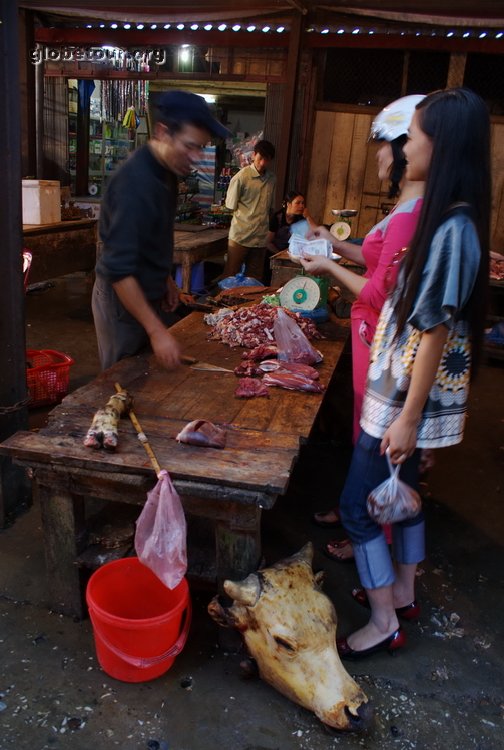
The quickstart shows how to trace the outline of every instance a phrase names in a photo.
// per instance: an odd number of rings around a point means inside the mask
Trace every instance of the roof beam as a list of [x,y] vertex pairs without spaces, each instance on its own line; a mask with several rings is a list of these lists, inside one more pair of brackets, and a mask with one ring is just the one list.
[[207,31],[202,30],[194,31],[185,29],[183,33],[177,30],[142,30],[72,28],[37,28],[35,32],[35,42],[58,45],[68,44],[87,45],[104,45],[124,47],[139,45],[163,46],[172,45],[191,44],[195,46],[234,47],[251,48],[258,47],[287,48],[289,44],[289,33],[276,34],[272,37],[260,32]]

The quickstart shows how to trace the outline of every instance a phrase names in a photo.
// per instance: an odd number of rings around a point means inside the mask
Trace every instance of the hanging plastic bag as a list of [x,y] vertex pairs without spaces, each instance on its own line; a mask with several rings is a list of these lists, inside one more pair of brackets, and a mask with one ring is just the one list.
[[163,470],[158,474],[159,480],[156,485],[147,495],[147,501],[136,523],[135,544],[135,550],[142,563],[151,569],[154,573],[168,588],[173,589],[180,583],[187,569],[186,534],[186,524],[185,517],[179,496],[174,487],[167,471]]
[[262,282],[252,277],[245,276],[245,264],[242,264],[240,272],[233,276],[226,277],[217,283],[220,289],[229,289],[242,286],[264,286]]
[[278,349],[278,359],[289,362],[295,362],[309,364],[313,364],[322,361],[322,354],[312,346],[306,336],[296,322],[287,314],[283,308],[279,307],[274,323],[274,336]]
[[137,128],[136,119],[136,115],[134,107],[130,106],[126,111],[123,119],[122,124],[124,128],[133,129]]
[[401,464],[393,465],[390,460],[389,453],[387,449],[386,457],[390,473],[390,477],[373,490],[369,495],[367,501],[367,508],[369,516],[380,525],[396,523],[418,515],[421,509],[421,498],[417,491],[398,478]]

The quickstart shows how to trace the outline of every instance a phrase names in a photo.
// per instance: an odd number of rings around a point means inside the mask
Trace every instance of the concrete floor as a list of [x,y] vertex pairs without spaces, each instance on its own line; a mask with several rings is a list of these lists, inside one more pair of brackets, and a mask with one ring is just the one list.
[[[502,624],[504,620],[502,542],[504,534],[503,489],[503,440],[504,394],[503,362],[487,362],[474,389],[464,444],[438,452],[424,504],[428,522],[428,556],[418,573],[418,597],[423,608],[419,623],[407,624],[408,646],[393,658],[381,653],[365,661],[345,663],[375,705],[375,719],[367,735],[345,735],[326,730],[311,713],[294,705],[260,680],[244,679],[238,666],[244,654],[227,653],[218,645],[217,628],[205,612],[213,593],[192,587],[194,614],[188,643],[168,673],[144,685],[120,683],[103,673],[97,664],[90,621],[76,622],[48,611],[39,510],[35,505],[17,516],[0,535],[0,750],[44,750],[49,748],[147,750],[322,750],[357,748],[410,750],[496,750],[503,747],[504,659]],[[326,569],[325,590],[334,602],[339,616],[338,633],[348,632],[366,621],[366,612],[353,602],[349,592],[359,582],[354,566],[333,563],[320,554],[321,546],[333,535],[309,524],[312,511],[330,506],[339,491],[348,461],[348,371],[342,371],[333,405],[334,415],[304,448],[286,497],[263,517],[264,554],[268,564],[296,551],[310,538],[317,549],[314,567]],[[55,348],[71,354],[77,361],[71,372],[71,390],[87,382],[99,369],[89,305],[90,285],[82,275],[54,280],[55,287],[27,297],[27,343],[30,348]],[[31,427],[43,425],[47,409],[30,413]]]

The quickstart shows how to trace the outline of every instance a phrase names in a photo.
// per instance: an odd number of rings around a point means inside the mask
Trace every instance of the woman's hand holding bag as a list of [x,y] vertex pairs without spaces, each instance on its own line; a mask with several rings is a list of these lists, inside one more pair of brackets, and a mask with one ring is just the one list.
[[373,490],[369,495],[367,501],[367,508],[369,516],[380,525],[396,523],[418,515],[421,509],[421,498],[417,491],[399,479],[400,463],[394,466],[391,462],[387,449],[386,457],[390,473],[390,477]]

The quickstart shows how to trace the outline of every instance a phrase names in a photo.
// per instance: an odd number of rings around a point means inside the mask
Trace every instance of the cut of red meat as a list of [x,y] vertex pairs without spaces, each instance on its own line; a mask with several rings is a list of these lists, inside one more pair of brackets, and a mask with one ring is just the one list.
[[262,371],[254,360],[250,359],[244,359],[234,370],[235,375],[239,377],[255,377],[259,375],[262,375]]
[[277,386],[291,390],[296,390],[319,393],[323,392],[324,387],[321,383],[294,372],[269,372],[264,375],[262,382],[268,386]]
[[267,358],[276,357],[278,353],[278,349],[276,345],[272,344],[260,344],[260,345],[249,351],[243,353],[242,357],[243,359],[262,360]]
[[218,427],[212,423],[206,420],[196,420],[189,423],[180,431],[176,437],[176,441],[193,445],[205,447],[224,448],[226,440],[226,433],[224,429]]
[[269,396],[268,388],[259,380],[245,377],[241,379],[234,395],[239,398],[249,398],[259,396]]
[[[232,347],[241,346],[252,349],[262,344],[274,344],[274,324],[279,310],[283,309],[264,304],[242,307],[216,321],[212,328],[210,338],[219,340]],[[284,310],[286,314],[295,321],[308,338],[321,338],[321,335],[312,321],[288,310]]]
[[308,365],[320,363],[323,359],[322,353],[318,350],[312,347],[310,351],[301,351],[296,355],[289,358],[289,362],[290,361],[298,363],[303,363]]
[[302,363],[286,362],[279,360],[269,360],[263,360],[258,366],[260,371],[280,373],[289,372],[296,373],[306,377],[312,380],[319,380],[319,374],[317,370],[309,365],[304,364]]
[[491,258],[490,261],[490,275],[489,273],[491,279],[500,281],[504,280],[504,257],[500,258]]

